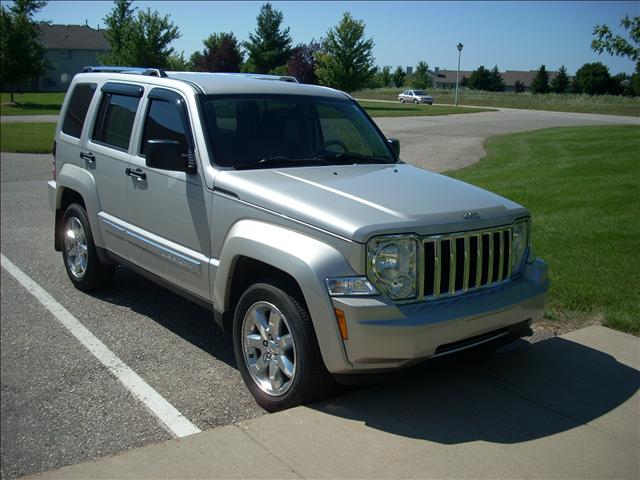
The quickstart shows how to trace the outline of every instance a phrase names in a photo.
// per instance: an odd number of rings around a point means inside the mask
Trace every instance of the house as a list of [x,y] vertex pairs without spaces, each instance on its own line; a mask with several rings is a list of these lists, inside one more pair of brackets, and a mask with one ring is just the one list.
[[43,92],[62,92],[66,91],[74,75],[82,70],[86,66],[99,64],[98,55],[105,52],[109,49],[109,44],[102,30],[92,28],[87,25],[54,25],[42,23],[38,25],[40,32],[40,40],[46,50],[46,55],[51,67],[45,75],[32,82],[31,90]]
[[[537,70],[520,71],[507,70],[501,73],[505,84],[505,91],[510,92],[514,91],[515,83],[518,81],[525,85],[525,90],[530,90],[533,79]],[[441,70],[436,66],[432,75],[434,87],[439,88],[450,89],[455,88],[456,82],[456,70]],[[461,70],[459,77],[460,84],[463,85],[467,82],[462,80],[470,78],[472,71]],[[549,75],[549,83],[558,75],[558,71],[548,71]],[[569,77],[571,81],[574,77]]]

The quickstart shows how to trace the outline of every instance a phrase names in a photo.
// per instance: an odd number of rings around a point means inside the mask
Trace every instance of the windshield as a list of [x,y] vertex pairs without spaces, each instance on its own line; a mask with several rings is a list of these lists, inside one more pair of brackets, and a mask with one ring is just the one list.
[[425,95],[426,93],[425,91],[421,90],[415,90],[414,93],[416,95]]
[[220,96],[201,96],[205,123],[214,162],[220,166],[238,168],[292,167],[307,165],[330,165],[362,163],[395,163],[394,159],[385,141],[357,105],[348,100],[295,96],[258,95]]

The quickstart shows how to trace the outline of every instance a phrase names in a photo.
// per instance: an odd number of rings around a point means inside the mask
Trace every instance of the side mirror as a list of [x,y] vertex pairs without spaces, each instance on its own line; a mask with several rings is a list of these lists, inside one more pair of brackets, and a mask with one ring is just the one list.
[[399,159],[400,153],[400,143],[398,139],[392,138],[387,139],[387,140],[397,159]]
[[146,164],[149,167],[165,170],[176,171],[182,171],[192,173],[193,168],[189,167],[189,160],[188,155],[182,153],[184,149],[179,142],[174,140],[154,139],[148,139],[145,144]]

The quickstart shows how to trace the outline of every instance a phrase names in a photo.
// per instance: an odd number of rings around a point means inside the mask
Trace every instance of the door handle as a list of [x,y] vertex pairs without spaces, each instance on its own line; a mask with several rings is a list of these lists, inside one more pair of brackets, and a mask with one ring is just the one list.
[[135,169],[127,168],[125,170],[126,175],[136,178],[138,181],[142,181],[146,180],[146,174],[139,168]]
[[79,157],[90,162],[95,162],[95,156],[90,152],[81,152]]

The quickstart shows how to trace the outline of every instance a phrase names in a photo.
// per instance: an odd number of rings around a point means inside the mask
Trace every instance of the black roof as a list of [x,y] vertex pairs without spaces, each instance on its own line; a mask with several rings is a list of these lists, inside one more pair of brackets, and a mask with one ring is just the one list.
[[109,44],[104,35],[104,31],[100,30],[96,30],[88,26],[82,25],[54,25],[43,23],[38,24],[40,31],[40,41],[46,49],[89,50],[109,50]]

